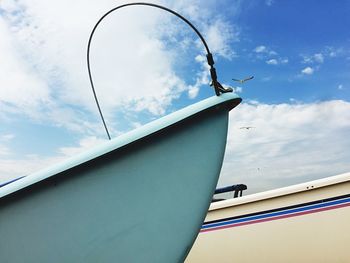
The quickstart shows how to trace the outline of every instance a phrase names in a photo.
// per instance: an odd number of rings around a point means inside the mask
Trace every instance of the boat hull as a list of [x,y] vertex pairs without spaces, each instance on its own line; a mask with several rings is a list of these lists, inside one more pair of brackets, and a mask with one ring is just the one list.
[[228,111],[234,106],[218,105],[213,107],[122,147],[7,195],[0,198],[0,248],[1,262],[161,262],[183,262],[192,245],[206,214],[221,168],[226,142],[228,119]]
[[212,205],[199,235],[188,257],[186,262],[299,262],[348,262],[350,257],[348,246],[350,239],[348,228],[350,220],[350,173],[331,178],[327,183],[316,181],[289,188],[243,197],[236,200],[218,202]]

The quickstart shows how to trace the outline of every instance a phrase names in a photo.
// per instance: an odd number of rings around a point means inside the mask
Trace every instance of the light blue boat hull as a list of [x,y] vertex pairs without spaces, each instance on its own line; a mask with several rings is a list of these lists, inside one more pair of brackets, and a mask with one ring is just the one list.
[[0,200],[0,259],[2,263],[29,262],[75,262],[183,262],[194,242],[208,209],[218,178],[222,164],[226,142],[229,110],[240,102],[236,99],[220,104],[205,110],[163,129],[88,161],[4,196]]

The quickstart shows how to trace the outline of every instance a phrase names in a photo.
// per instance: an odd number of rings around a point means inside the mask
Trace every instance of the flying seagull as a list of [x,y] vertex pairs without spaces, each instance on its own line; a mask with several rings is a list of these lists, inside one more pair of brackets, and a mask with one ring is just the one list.
[[249,126],[245,126],[243,127],[238,128],[240,129],[244,129],[248,130],[256,127]]
[[236,81],[240,83],[240,84],[244,84],[243,83],[250,80],[254,78],[254,76],[249,76],[251,77],[248,77],[244,79],[241,80],[237,79],[233,79],[231,80]]

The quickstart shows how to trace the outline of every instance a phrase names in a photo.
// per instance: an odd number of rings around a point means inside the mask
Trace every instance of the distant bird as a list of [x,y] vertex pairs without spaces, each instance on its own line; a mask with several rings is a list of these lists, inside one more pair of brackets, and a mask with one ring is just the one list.
[[244,126],[246,127],[241,127],[238,129],[244,129],[248,130],[256,127],[248,126]]
[[249,76],[251,77],[248,77],[244,79],[240,80],[241,79],[233,79],[231,80],[241,83],[239,84],[243,84],[245,82],[250,80],[254,78],[254,76]]

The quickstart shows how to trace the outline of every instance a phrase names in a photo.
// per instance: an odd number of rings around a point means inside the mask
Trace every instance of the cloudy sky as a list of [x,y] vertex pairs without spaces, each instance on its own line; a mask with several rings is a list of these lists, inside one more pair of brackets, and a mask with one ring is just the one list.
[[[231,112],[227,149],[219,185],[246,183],[251,193],[329,176],[350,171],[350,49],[350,1],[304,1],[254,0],[250,1],[202,0],[167,1],[154,2],[174,9],[186,17],[199,28],[213,53],[219,78],[224,85],[234,87],[235,92],[243,98],[243,103]],[[100,120],[89,84],[86,65],[86,47],[90,31],[99,17],[110,9],[128,1],[0,0],[0,182],[44,168],[101,143],[107,138]],[[119,10],[102,22],[95,35],[91,49],[92,69],[97,92],[112,138],[152,120],[213,95],[204,58],[204,51],[195,35],[180,21],[165,12],[149,7],[133,7]],[[243,84],[235,83],[231,78],[243,78],[254,74],[254,79]],[[247,126],[254,128],[241,129]]]

